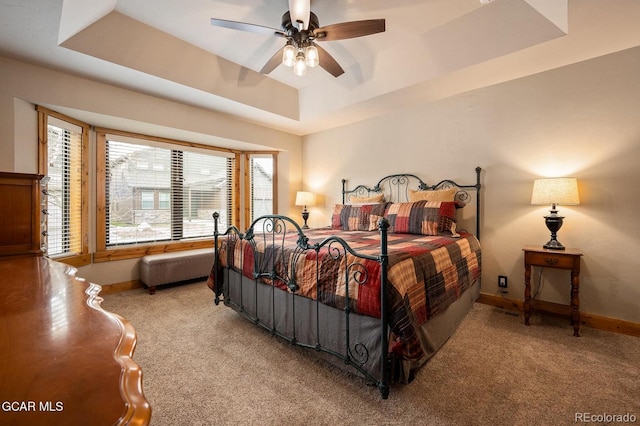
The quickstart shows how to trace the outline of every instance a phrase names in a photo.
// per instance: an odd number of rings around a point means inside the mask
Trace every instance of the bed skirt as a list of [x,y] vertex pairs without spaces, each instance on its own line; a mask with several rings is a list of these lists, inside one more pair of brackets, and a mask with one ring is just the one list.
[[[298,345],[318,350],[320,357],[347,371],[358,374],[358,370],[351,366],[356,364],[372,376],[379,379],[382,375],[381,356],[381,320],[377,318],[351,313],[322,304],[314,300],[283,291],[270,285],[248,278],[233,270],[225,269],[224,289],[224,303],[269,331],[291,341]],[[391,382],[407,383],[411,380],[415,371],[436,353],[453,334],[478,297],[480,289],[480,281],[478,280],[444,311],[421,326],[417,332],[426,355],[419,361],[410,361],[391,358]],[[333,355],[347,356],[352,362],[347,362]]]

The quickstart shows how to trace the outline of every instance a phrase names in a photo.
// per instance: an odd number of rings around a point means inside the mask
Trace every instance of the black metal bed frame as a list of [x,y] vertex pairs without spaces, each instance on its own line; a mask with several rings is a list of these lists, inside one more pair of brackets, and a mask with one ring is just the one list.
[[[311,244],[299,225],[290,218],[280,215],[266,215],[254,220],[246,232],[242,233],[237,227],[231,226],[224,233],[220,233],[218,228],[219,213],[213,213],[214,220],[214,243],[215,253],[214,266],[215,282],[214,289],[216,306],[222,300],[225,305],[232,307],[242,315],[259,326],[295,345],[330,354],[356,370],[377,387],[383,399],[388,399],[391,375],[391,360],[388,351],[388,320],[386,289],[388,261],[387,237],[389,224],[385,218],[381,219],[378,225],[381,240],[379,254],[375,256],[359,253],[352,249],[345,240],[337,236],[331,236],[318,243]],[[321,302],[317,296],[313,302],[315,306],[315,342],[303,342],[298,340],[296,326],[296,300],[298,287],[296,280],[296,260],[310,252],[315,252],[316,266],[316,292],[318,288],[319,253],[324,250],[334,261],[345,262],[345,277],[346,287],[343,311],[345,315],[345,351],[340,353],[333,349],[322,346],[320,339],[321,322],[319,316]],[[370,350],[364,343],[351,341],[349,322],[351,316],[349,285],[366,285],[370,278],[361,262],[364,258],[380,263],[380,295],[381,299],[380,326],[380,366],[379,378],[364,368],[370,357]],[[240,302],[235,302],[226,296],[224,283],[229,281],[229,270],[221,267],[219,254],[220,238],[225,236],[232,242],[250,245],[254,253],[253,279],[256,304],[255,313],[248,312],[244,303],[243,288],[240,284]],[[460,185],[450,180],[444,180],[430,187],[415,175],[405,174],[390,175],[382,179],[372,188],[360,184],[352,190],[346,190],[346,180],[342,180],[343,203],[347,202],[351,197],[385,192],[385,187],[394,192],[389,199],[403,200],[397,196],[404,190],[405,199],[410,182],[415,180],[418,184],[417,189],[424,190],[457,187],[456,199],[466,201],[470,196],[466,189],[476,189],[476,234],[479,239],[480,221],[480,167],[476,167],[476,185]],[[271,285],[271,318],[261,317],[258,311],[258,283],[264,280],[286,283],[290,294],[293,314],[291,333],[276,328],[276,287]],[[284,235],[292,231],[297,233],[297,244],[293,254],[288,257],[284,256]],[[259,244],[280,248],[267,255],[256,250]],[[286,267],[280,270],[276,268],[276,256],[280,256]],[[347,253],[351,254],[356,259],[347,263]],[[234,256],[228,249],[227,256]],[[244,265],[240,265],[240,270],[244,270]]]
[[480,211],[481,167],[475,167],[476,179],[476,183],[471,185],[461,185],[452,180],[448,179],[443,180],[434,185],[429,185],[420,178],[412,174],[395,174],[383,177],[375,186],[371,187],[364,185],[359,185],[350,191],[346,189],[347,180],[342,178],[342,203],[345,204],[357,197],[370,197],[374,194],[383,194],[386,201],[401,202],[407,202],[409,198],[408,192],[412,185],[416,187],[416,190],[424,191],[431,190],[440,190],[454,188],[458,189],[455,194],[455,200],[466,204],[471,197],[467,190],[475,189],[476,194],[475,235],[480,240]]

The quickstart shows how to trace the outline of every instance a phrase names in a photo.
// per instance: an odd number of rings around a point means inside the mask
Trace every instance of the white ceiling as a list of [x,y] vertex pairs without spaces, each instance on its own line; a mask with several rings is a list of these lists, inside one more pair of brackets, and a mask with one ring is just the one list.
[[267,76],[257,72],[282,45],[284,39],[210,26],[211,17],[279,28],[282,14],[289,8],[286,0],[71,0],[0,0],[0,56],[15,58],[161,97],[229,114],[248,121],[300,135],[316,132],[391,111],[563,66],[640,45],[640,0],[495,0],[486,4],[476,0],[312,0],[311,8],[323,25],[356,20],[386,18],[386,32],[364,37],[320,44],[342,65],[346,73],[336,79],[320,68],[310,69],[306,76],[296,77],[290,69],[280,66]]

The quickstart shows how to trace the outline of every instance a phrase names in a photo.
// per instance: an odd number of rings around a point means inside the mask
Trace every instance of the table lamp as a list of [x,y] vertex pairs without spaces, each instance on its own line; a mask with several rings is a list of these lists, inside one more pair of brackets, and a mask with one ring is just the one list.
[[312,192],[298,191],[296,195],[296,199],[295,204],[297,206],[303,206],[302,217],[304,221],[304,226],[303,224],[302,229],[309,229],[307,222],[309,215],[307,208],[307,206],[312,206],[315,202],[315,196]]
[[558,212],[556,208],[557,205],[579,205],[579,196],[576,178],[565,177],[563,178],[546,178],[536,179],[534,182],[531,201],[531,205],[551,205],[550,215],[545,216],[545,223],[551,234],[551,239],[542,247],[552,250],[564,250],[565,248],[557,239],[557,232],[562,226],[564,217],[557,214]]

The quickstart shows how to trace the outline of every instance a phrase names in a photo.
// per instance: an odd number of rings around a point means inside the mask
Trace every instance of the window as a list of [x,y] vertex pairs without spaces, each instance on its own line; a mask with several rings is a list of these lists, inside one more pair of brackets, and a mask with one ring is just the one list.
[[[233,223],[236,170],[236,154],[172,141],[147,140],[143,137],[98,131],[99,172],[104,169],[103,179],[98,175],[99,186],[98,211],[105,213],[98,215],[97,249],[107,251],[118,249],[134,249],[130,253],[131,257],[141,254],[135,250],[136,246],[145,245],[145,253],[152,252],[148,244],[159,244],[157,251],[166,251],[166,244],[187,244],[193,248],[199,240],[204,246],[211,245],[214,227],[212,214],[217,211],[220,215],[219,228],[223,230]],[[97,253],[93,261],[107,260],[107,253]]]
[[141,191],[141,209],[144,210],[153,210],[154,208],[154,192],[152,191]]
[[171,208],[170,201],[170,193],[168,192],[161,192],[158,194],[159,202],[159,209],[167,210]]
[[251,154],[247,154],[247,161],[245,165],[249,170],[250,179],[246,184],[245,190],[248,195],[247,200],[248,209],[247,220],[247,226],[255,219],[263,215],[272,214],[276,212],[276,184],[276,155],[269,153],[255,153]]
[[43,237],[43,245],[47,256],[75,266],[80,266],[90,263],[90,257],[88,253],[88,236],[87,165],[88,125],[56,113],[45,108],[38,107],[40,144],[39,151],[39,173],[46,177],[43,181],[44,199],[46,233]]

